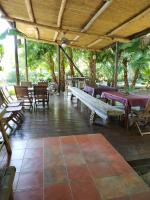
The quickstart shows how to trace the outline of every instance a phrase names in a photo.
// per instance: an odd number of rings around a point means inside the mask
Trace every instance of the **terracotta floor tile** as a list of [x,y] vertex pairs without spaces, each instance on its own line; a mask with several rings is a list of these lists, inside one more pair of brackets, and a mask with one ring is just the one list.
[[134,173],[130,173],[120,176],[123,177],[124,184],[126,185],[127,192],[130,194],[135,194],[137,193],[149,191],[149,189],[145,182],[140,177]]
[[58,167],[53,167],[44,169],[44,185],[46,185],[46,186],[50,184],[65,183],[66,183],[68,179],[67,176],[66,168],[63,166],[56,166]]
[[24,172],[26,173],[21,173],[19,177],[18,185],[17,186],[17,190],[23,189],[38,188],[43,186],[43,173],[41,172]]
[[66,154],[76,153],[80,153],[80,150],[77,144],[69,144],[65,145],[67,144],[62,144],[62,148],[63,154],[68,155]]
[[106,158],[105,154],[100,154],[100,153],[96,151],[92,151],[90,152],[83,152],[84,157],[87,163],[91,163],[102,162],[107,160],[107,156]]
[[64,153],[64,159],[67,165],[68,166],[81,165],[86,164],[86,163],[83,156],[79,153],[71,153],[73,154],[69,154],[65,155]]
[[131,200],[150,200],[150,191],[148,191],[146,192],[139,193],[132,195],[131,196]]
[[71,181],[71,187],[74,199],[77,200],[101,200],[101,198],[93,182],[94,181]]
[[24,158],[35,158],[39,157],[42,158],[43,156],[43,148],[35,148],[33,149],[26,149],[24,156]]
[[65,164],[65,162],[62,156],[60,155],[56,155],[55,157],[53,156],[44,156],[44,168],[55,167],[60,166],[64,166]]
[[93,177],[98,178],[113,176],[117,175],[116,171],[112,168],[112,163],[110,162],[98,162],[94,163],[88,163],[88,167],[90,172]]
[[126,196],[124,197],[114,198],[110,200],[130,200],[130,197],[128,196]]
[[22,149],[18,150],[14,150],[12,151],[11,160],[22,159],[23,159],[25,151],[25,149]]
[[71,180],[91,180],[91,177],[89,173],[88,169],[86,165],[82,165],[78,166],[73,166],[67,167],[68,175]]
[[134,173],[133,167],[132,169],[126,162],[123,162],[118,159],[117,161],[112,162],[112,167],[116,172],[118,175],[121,175],[129,173]]
[[55,145],[56,146],[58,146],[60,142],[59,137],[52,137],[50,138],[44,138],[44,148],[47,148],[48,146],[48,148]]
[[36,171],[42,171],[43,169],[43,159],[41,158],[27,158],[29,159],[24,159],[22,163],[21,172],[25,172]]
[[70,144],[71,145],[76,144],[76,141],[74,136],[62,136],[61,138],[60,136],[61,143],[64,144],[69,145]]
[[43,188],[39,188],[35,190],[31,190],[19,191],[14,192],[14,200],[43,200]]
[[53,185],[49,185],[48,187],[45,187],[44,192],[44,200],[51,200],[49,199],[56,200],[72,200],[72,197],[70,189],[68,185],[66,184],[57,184]]
[[113,177],[108,177],[95,179],[95,181],[97,188],[99,191],[102,197],[102,199],[110,199],[117,198],[125,196],[129,195],[128,194],[126,190],[126,186],[127,187],[124,183],[123,178],[119,176],[111,176]]

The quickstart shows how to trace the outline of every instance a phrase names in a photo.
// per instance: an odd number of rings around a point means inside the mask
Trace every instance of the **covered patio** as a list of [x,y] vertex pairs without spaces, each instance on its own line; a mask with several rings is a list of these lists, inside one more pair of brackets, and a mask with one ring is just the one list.
[[[150,165],[150,135],[140,136],[137,128],[124,126],[124,121],[119,122],[123,115],[129,114],[127,110],[123,111],[108,104],[101,99],[96,99],[96,92],[104,97],[104,95],[118,92],[117,86],[118,74],[118,45],[121,43],[127,43],[134,38],[149,33],[150,7],[150,1],[144,0],[138,2],[134,0],[128,1],[102,0],[86,1],[78,0],[74,1],[70,0],[48,0],[44,1],[30,0],[21,1],[17,0],[6,1],[2,0],[0,5],[1,17],[11,23],[15,28],[26,36],[26,43],[29,40],[35,40],[38,42],[54,44],[58,46],[58,93],[50,94],[48,105],[32,110],[25,110],[22,124],[9,138],[10,146],[12,153],[8,153],[4,146],[0,152],[0,169],[7,169],[8,166],[15,166],[16,170],[13,183],[13,188],[4,181],[0,181],[0,199],[5,200],[11,198],[5,193],[13,191],[13,196],[14,200],[22,200],[26,199],[45,200],[51,199],[58,200],[150,200],[150,195],[149,183],[143,175],[149,173]],[[84,76],[80,69],[68,54],[65,48],[66,45],[74,48],[85,49],[92,52],[93,75],[95,72],[95,59],[96,52],[101,51],[112,45],[115,49],[115,65],[113,77],[113,87],[101,87],[92,91],[92,95],[85,91],[85,98],[80,88],[70,86],[70,90],[62,91],[61,68],[61,53],[63,53],[72,64],[74,69],[78,75],[74,80],[79,79],[84,79]],[[18,60],[17,43],[15,43],[16,78],[16,85],[20,85],[19,65]],[[28,81],[28,74],[27,51],[26,54],[26,81]],[[149,98],[147,98],[144,103],[145,106]],[[117,117],[111,114],[117,112]],[[15,35],[15,42],[18,37]],[[85,100],[89,96],[89,100]],[[107,124],[107,116],[109,120]],[[95,120],[95,115],[98,116]]]

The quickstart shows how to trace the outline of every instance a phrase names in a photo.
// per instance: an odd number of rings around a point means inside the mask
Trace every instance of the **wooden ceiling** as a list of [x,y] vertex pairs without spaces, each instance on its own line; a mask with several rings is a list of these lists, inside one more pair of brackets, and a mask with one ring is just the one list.
[[15,21],[18,29],[22,32],[29,38],[50,43],[60,44],[62,36],[70,40],[70,46],[75,47],[83,48],[93,50],[99,50],[108,46],[116,42],[128,42],[132,35],[133,35],[150,28],[150,0],[80,0],[10,0],[0,0],[0,4],[3,15],[2,17],[10,21]]

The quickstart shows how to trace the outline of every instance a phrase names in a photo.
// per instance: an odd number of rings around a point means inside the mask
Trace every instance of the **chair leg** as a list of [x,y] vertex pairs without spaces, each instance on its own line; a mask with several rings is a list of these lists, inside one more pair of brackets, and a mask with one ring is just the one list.
[[150,131],[146,132],[142,132],[140,127],[138,123],[139,122],[135,122],[136,125],[139,131],[139,132],[142,136],[150,134]]

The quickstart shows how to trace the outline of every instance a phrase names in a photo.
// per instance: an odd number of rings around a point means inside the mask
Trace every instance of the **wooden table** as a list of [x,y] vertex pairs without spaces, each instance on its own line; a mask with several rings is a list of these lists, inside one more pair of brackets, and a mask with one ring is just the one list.
[[138,106],[143,108],[145,107],[147,102],[149,98],[146,96],[139,95],[135,94],[127,94],[127,95],[123,93],[119,92],[109,91],[107,92],[103,92],[101,95],[102,98],[106,98],[105,99],[114,101],[122,103],[124,105],[125,113],[125,126],[128,127],[128,115],[131,111],[131,107],[133,107]]
[[99,87],[94,87],[86,85],[83,90],[84,91],[89,94],[95,97],[97,96],[95,95],[100,95],[103,93],[101,92],[114,91],[118,91],[118,89],[114,87],[111,87],[103,85],[97,86]]

